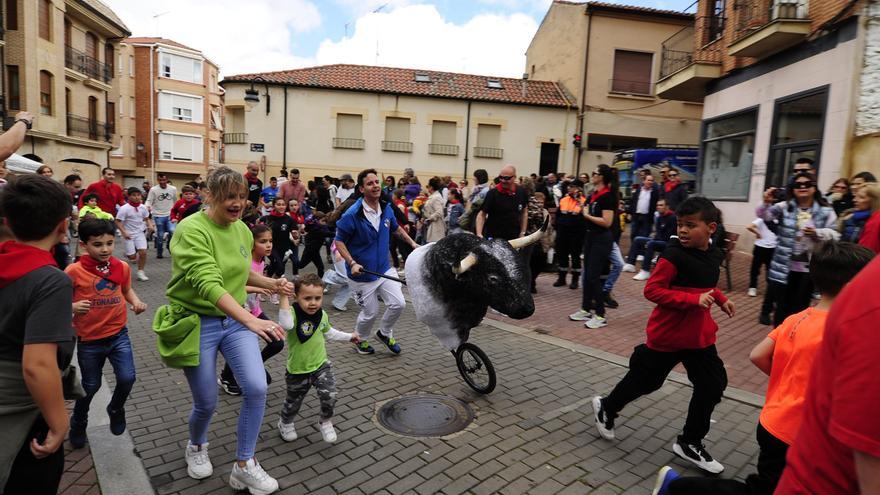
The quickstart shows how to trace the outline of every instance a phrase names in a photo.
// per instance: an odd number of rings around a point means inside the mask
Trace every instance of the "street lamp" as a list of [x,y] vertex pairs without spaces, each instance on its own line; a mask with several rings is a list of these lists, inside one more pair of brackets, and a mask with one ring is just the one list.
[[251,87],[245,90],[244,102],[255,105],[260,102],[260,96],[258,90],[255,89],[254,84],[257,82],[261,82],[265,85],[266,113],[268,115],[270,111],[270,98],[268,82],[260,76],[257,76],[251,80]]

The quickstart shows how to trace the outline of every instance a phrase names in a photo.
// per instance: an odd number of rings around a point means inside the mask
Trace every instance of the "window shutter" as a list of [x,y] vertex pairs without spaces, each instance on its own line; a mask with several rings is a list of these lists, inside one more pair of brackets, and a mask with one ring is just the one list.
[[204,114],[204,102],[202,98],[187,98],[190,100],[190,104],[192,108],[192,122],[197,123],[204,123],[203,112]]
[[385,141],[410,142],[410,119],[406,118],[387,117],[386,119],[385,132]]
[[456,123],[448,121],[433,121],[432,128],[432,139],[431,144],[450,145],[456,145]]
[[478,124],[477,146],[487,148],[500,148],[500,134],[501,128],[499,125],[487,124]]
[[159,98],[159,118],[164,119],[171,119],[172,117],[173,95],[165,93],[160,93]]
[[51,41],[51,5],[48,0],[39,0],[38,8],[39,24],[39,34],[40,38]]
[[612,91],[647,95],[651,94],[651,79],[653,55],[649,53],[636,52],[623,50],[616,50],[612,86]]
[[203,75],[202,73],[203,69],[202,62],[198,60],[194,60],[192,66],[193,64],[193,76],[191,81],[197,84],[203,84]]
[[337,114],[337,138],[362,139],[362,116],[353,114]]

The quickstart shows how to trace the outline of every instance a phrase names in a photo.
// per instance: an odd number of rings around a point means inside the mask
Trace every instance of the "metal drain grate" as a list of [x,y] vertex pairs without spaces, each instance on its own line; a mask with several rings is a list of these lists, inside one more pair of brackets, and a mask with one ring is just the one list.
[[452,397],[436,395],[418,395],[397,398],[386,403],[378,410],[378,419],[381,425],[394,432],[402,435],[420,437],[439,437],[462,431],[474,420],[474,414],[471,408],[465,403]]

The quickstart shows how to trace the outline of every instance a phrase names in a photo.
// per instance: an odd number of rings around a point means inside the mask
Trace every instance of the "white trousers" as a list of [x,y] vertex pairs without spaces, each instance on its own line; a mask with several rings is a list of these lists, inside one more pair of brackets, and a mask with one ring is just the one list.
[[[372,327],[378,315],[379,309],[379,296],[387,307],[380,322],[378,332],[387,337],[393,337],[393,327],[405,308],[405,301],[400,283],[379,277],[376,281],[368,282],[358,282],[349,280],[349,286],[355,301],[361,309],[356,321],[355,330],[360,338],[365,340],[370,336]],[[384,273],[387,275],[397,277],[398,273],[393,267]]]

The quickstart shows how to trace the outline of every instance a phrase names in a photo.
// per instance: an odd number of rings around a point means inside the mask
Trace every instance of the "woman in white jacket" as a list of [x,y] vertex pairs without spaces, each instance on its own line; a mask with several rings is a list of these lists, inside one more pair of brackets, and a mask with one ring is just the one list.
[[426,242],[435,242],[441,239],[446,235],[445,210],[445,205],[440,190],[442,187],[442,182],[440,178],[435,176],[429,181],[427,186],[429,197],[422,210],[423,216],[423,221],[427,224]]

